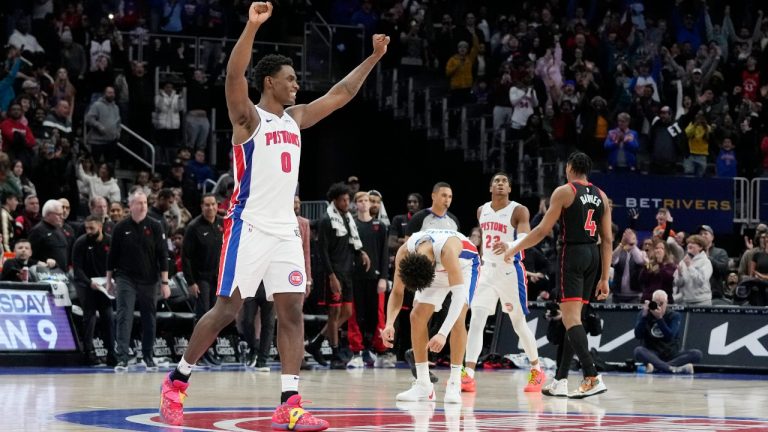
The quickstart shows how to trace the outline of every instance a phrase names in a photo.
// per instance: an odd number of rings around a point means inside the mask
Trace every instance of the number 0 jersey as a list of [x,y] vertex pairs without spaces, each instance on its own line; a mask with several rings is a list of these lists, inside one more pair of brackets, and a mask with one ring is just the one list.
[[227,214],[228,218],[242,219],[261,231],[280,237],[296,237],[298,233],[298,224],[292,206],[297,185],[301,151],[301,141],[300,128],[293,118],[286,112],[280,117],[256,106],[260,120],[259,126],[250,138],[241,144],[233,143],[233,158],[235,185]]

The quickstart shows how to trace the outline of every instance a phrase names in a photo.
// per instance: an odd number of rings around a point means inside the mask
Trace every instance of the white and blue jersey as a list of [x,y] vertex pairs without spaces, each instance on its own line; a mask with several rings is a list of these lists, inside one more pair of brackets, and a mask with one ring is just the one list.
[[494,210],[489,201],[480,208],[479,223],[482,233],[483,263],[483,275],[480,282],[478,291],[471,306],[476,306],[485,308],[491,312],[495,311],[497,302],[501,299],[504,305],[508,304],[521,307],[524,314],[528,314],[527,299],[527,275],[523,264],[524,252],[522,251],[515,255],[512,263],[505,262],[503,256],[494,254],[492,247],[494,243],[499,242],[509,243],[517,239],[517,230],[511,223],[514,210],[521,204],[511,201],[508,205],[498,210]]
[[263,280],[269,300],[274,292],[303,292],[306,282],[306,278],[302,246],[297,219],[293,209],[294,197],[297,185],[302,143],[299,125],[286,111],[280,117],[256,106],[260,122],[251,136],[241,144],[233,143],[234,187],[224,225],[223,241],[219,267],[218,295],[229,296],[239,287],[243,298],[252,296]]
[[466,296],[468,304],[470,305],[477,286],[480,270],[480,258],[476,247],[470,242],[468,238],[461,233],[453,230],[435,229],[420,231],[413,234],[406,243],[407,251],[414,252],[419,244],[427,240],[431,240],[436,266],[436,276],[433,285],[417,294],[417,299],[419,294],[431,288],[438,287],[449,288],[447,280],[447,273],[442,264],[441,256],[443,247],[448,239],[455,237],[459,239],[462,243],[463,248],[458,257],[461,269],[465,278],[464,283],[466,289]]

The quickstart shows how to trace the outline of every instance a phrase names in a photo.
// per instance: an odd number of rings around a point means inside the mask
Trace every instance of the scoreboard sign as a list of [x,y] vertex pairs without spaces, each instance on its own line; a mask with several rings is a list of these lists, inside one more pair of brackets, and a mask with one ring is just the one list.
[[49,291],[33,290],[16,290],[0,289],[0,352],[69,351],[77,350],[77,346],[66,308],[55,304],[53,296]]

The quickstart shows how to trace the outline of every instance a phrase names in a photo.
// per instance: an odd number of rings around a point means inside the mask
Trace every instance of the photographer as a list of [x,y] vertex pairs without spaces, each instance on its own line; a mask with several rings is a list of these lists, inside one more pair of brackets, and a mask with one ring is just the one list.
[[701,361],[702,352],[696,349],[681,351],[679,337],[682,315],[678,312],[667,309],[668,294],[661,290],[653,292],[652,300],[644,302],[642,310],[638,316],[635,328],[635,337],[643,342],[641,346],[636,347],[634,351],[635,361],[646,364],[646,373],[652,373],[656,370],[677,374],[694,374],[693,365]]

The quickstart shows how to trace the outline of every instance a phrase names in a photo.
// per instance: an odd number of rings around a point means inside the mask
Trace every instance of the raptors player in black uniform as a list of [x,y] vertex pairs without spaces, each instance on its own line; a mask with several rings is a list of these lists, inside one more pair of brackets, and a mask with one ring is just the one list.
[[575,351],[581,363],[584,379],[576,391],[569,394],[567,388],[567,378],[557,379],[542,389],[543,394],[563,397],[582,398],[605,392],[607,388],[597,371],[588,349],[587,336],[581,321],[582,305],[588,303],[597,277],[597,300],[606,299],[609,293],[608,281],[611,258],[612,237],[610,208],[606,195],[600,189],[588,182],[587,177],[592,165],[591,159],[585,153],[575,152],[569,156],[566,167],[567,184],[559,187],[552,193],[550,206],[541,223],[525,237],[510,243],[505,255],[505,260],[511,261],[518,252],[538,244],[552,229],[556,222],[560,222],[562,249],[560,258],[561,272],[561,309],[566,330],[566,344],[561,361],[569,363]]

